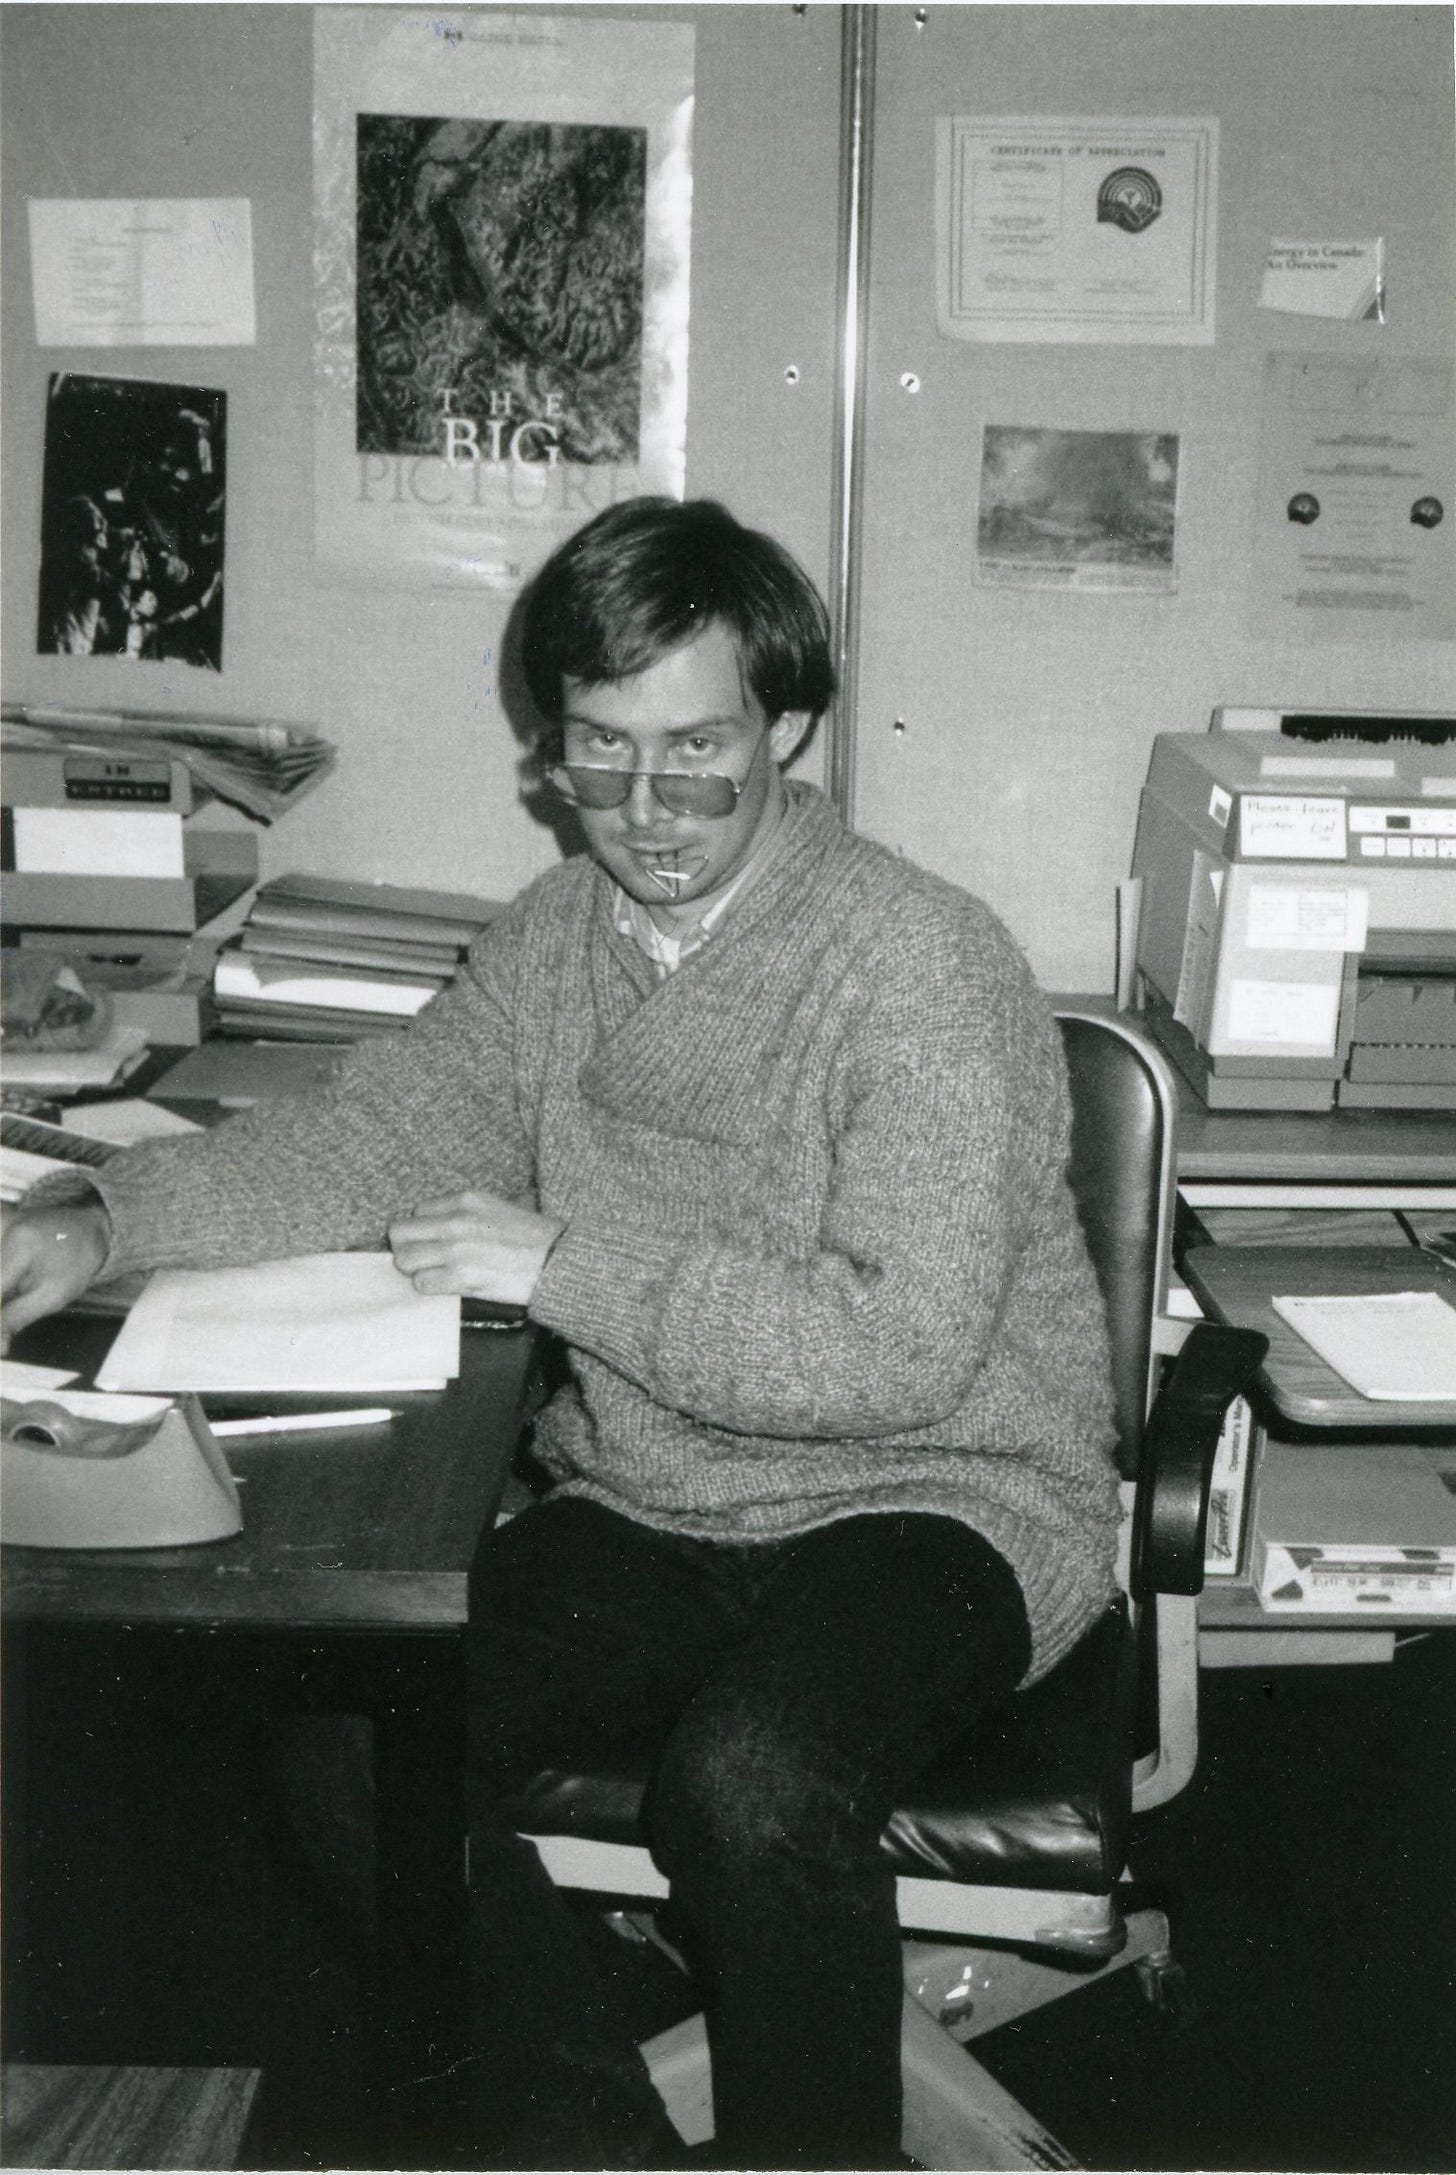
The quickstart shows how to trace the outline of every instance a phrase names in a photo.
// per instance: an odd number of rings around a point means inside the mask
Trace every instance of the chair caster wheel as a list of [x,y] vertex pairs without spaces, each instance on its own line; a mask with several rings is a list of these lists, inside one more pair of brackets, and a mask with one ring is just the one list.
[[1179,2030],[1190,2028],[1197,2016],[1197,2003],[1184,1968],[1173,1956],[1167,1954],[1140,1959],[1133,1966],[1142,1996],[1148,2004]]

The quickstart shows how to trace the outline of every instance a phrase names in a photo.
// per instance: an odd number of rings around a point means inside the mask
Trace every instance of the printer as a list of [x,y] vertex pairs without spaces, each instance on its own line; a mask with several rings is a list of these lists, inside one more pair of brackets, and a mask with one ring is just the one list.
[[1139,810],[1133,871],[1140,884],[1136,953],[1137,984],[1146,1024],[1211,1109],[1316,1111],[1336,1106],[1456,1110],[1456,716],[1216,709],[1210,732],[1158,736]]

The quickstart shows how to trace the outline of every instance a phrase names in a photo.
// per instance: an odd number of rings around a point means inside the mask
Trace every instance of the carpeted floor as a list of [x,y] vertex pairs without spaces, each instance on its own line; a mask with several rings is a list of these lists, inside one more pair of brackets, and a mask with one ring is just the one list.
[[[1456,1635],[1448,1632],[1410,1642],[1390,1667],[1214,1672],[1205,1678],[1203,1763],[1189,1791],[1143,1824],[1137,1869],[1167,1900],[1196,2013],[1178,2020],[1149,2009],[1126,1971],[977,2042],[976,2053],[1088,2167],[1114,2169],[1455,2170],[1456,2158]],[[10,1788],[26,1785],[26,1815],[13,1798],[7,1819],[6,2052],[31,2059],[258,2062],[266,2074],[245,2150],[252,2167],[314,2169],[360,2163],[354,1965],[350,1921],[292,1847],[275,1798],[258,1790],[259,1747],[200,1716],[184,1745],[153,1719],[121,1713],[106,1689],[58,1681],[29,1718],[30,1759],[17,1771],[13,1725]],[[644,2032],[667,2021],[680,1992],[654,1958],[602,1936],[641,2001]]]

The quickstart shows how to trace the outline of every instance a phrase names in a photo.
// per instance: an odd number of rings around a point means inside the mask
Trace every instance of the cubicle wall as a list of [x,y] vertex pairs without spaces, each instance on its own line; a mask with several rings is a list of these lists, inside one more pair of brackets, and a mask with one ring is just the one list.
[[[1008,920],[1048,987],[1105,991],[1113,985],[1114,884],[1130,867],[1138,795],[1156,732],[1203,730],[1216,703],[1456,707],[1451,643],[1403,639],[1396,620],[1359,640],[1263,639],[1251,630],[1249,579],[1264,354],[1276,350],[1358,357],[1453,356],[1452,11],[1443,7],[1174,7],[967,7],[879,10],[856,803],[859,826],[984,895]],[[992,345],[940,339],[935,318],[934,133],[937,115],[1137,115],[1217,117],[1221,135],[1215,344],[1203,347]],[[1177,432],[1181,442],[1176,595],[1104,595],[976,586],[973,569],[980,435],[985,423],[1090,430]],[[1343,323],[1273,314],[1255,306],[1269,240],[1375,238],[1387,242],[1388,323]]]
[[[1251,630],[1248,579],[1263,355],[1273,350],[1363,357],[1452,356],[1452,12],[1444,7],[877,7],[858,643],[853,812],[859,826],[991,900],[1052,988],[1111,986],[1114,884],[1130,861],[1138,791],[1156,731],[1201,729],[1219,701],[1450,706],[1453,645],[1391,633],[1361,640],[1267,639]],[[342,749],[339,773],[263,841],[265,873],[297,866],[509,893],[553,858],[555,844],[518,802],[516,756],[492,683],[506,608],[495,594],[357,589],[323,578],[311,558],[312,10],[295,6],[8,6],[2,8],[4,692],[47,702],[286,716],[317,723]],[[691,22],[697,38],[687,485],[776,530],[824,581],[833,578],[841,9],[770,4],[600,10]],[[1222,131],[1215,344],[1180,347],[989,345],[942,339],[935,321],[935,120],[944,114],[1214,115]],[[44,392],[57,368],[221,385],[230,396],[225,670],[36,655],[34,634]],[[234,349],[40,350],[33,337],[27,196],[247,196],[253,205],[258,344]],[[1176,594],[1116,596],[977,587],[971,575],[981,431],[984,423],[1178,433],[1181,451]],[[1255,306],[1264,250],[1272,237],[1369,238],[1385,239],[1389,301],[1385,325],[1276,316]]]

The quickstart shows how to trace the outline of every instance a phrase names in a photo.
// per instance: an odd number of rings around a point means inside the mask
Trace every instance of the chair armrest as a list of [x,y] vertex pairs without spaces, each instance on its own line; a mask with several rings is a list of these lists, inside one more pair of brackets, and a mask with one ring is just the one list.
[[1224,1415],[1235,1397],[1246,1389],[1268,1349],[1268,1339],[1259,1332],[1201,1323],[1191,1330],[1148,1417],[1139,1464],[1131,1565],[1132,1590],[1137,1599],[1153,1591],[1194,1595],[1202,1590],[1209,1486]]

